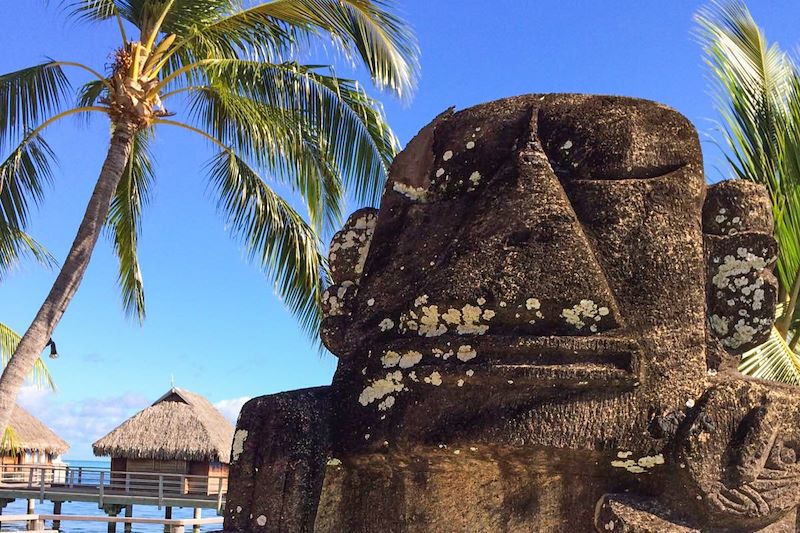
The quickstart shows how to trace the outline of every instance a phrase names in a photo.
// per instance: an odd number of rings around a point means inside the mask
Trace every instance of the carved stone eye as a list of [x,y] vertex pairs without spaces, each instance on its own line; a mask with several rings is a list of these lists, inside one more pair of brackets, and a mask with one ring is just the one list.
[[687,157],[699,152],[692,126],[686,119],[663,105],[642,106],[624,98],[594,98],[581,103],[557,104],[544,107],[538,113],[538,132],[541,142],[557,175],[565,180],[615,180],[656,178],[677,170],[686,164]]

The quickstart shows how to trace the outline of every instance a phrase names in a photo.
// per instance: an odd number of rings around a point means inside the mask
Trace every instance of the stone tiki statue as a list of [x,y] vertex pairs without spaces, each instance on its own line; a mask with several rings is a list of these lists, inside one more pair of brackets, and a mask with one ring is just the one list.
[[800,402],[794,389],[746,378],[734,372],[740,354],[768,338],[775,310],[778,286],[771,270],[777,255],[766,191],[748,182],[730,181],[706,188],[696,130],[681,114],[656,103],[628,98],[556,94],[520,96],[443,114],[424,128],[394,160],[380,209],[359,209],[333,239],[329,263],[335,284],[324,295],[323,341],[340,360],[331,386],[260,397],[244,406],[234,440],[225,530],[261,532],[717,532],[800,532],[796,508],[800,500]]

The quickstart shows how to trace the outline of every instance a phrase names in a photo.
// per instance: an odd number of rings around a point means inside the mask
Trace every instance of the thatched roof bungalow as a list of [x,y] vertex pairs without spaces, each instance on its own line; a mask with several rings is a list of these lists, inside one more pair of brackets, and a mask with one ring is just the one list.
[[93,451],[96,456],[110,456],[112,472],[135,472],[182,475],[193,476],[211,476],[206,487],[188,482],[186,491],[216,493],[220,485],[219,478],[227,478],[234,427],[209,401],[197,394],[173,387],[149,407],[139,412],[93,444]]
[[10,425],[14,437],[8,442],[4,442],[0,450],[0,463],[4,465],[26,465],[30,464],[39,465],[50,465],[58,461],[60,456],[69,449],[69,444],[62,439],[52,430],[17,404],[11,414]]

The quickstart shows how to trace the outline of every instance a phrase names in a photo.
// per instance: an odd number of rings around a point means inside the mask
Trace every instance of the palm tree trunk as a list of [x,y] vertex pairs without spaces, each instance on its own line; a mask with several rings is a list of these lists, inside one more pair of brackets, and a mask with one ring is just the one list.
[[50,338],[55,328],[77,290],[90,261],[91,256],[107,217],[111,202],[128,160],[131,151],[135,129],[131,123],[116,124],[105,161],[76,236],[62,267],[46,299],[20,341],[14,354],[0,377],[0,432],[8,425],[18,392]]

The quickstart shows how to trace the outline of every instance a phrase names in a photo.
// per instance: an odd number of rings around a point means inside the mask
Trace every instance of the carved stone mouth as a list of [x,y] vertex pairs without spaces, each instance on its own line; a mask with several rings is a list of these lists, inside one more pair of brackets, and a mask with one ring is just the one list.
[[482,384],[541,386],[559,386],[579,389],[597,387],[620,387],[629,388],[637,384],[640,352],[638,344],[630,338],[607,336],[537,336],[519,337],[488,335],[479,337],[445,336],[430,338],[396,339],[380,350],[373,350],[367,372],[372,375],[380,375],[399,370],[405,373],[413,372],[420,381],[435,372],[445,385],[456,384],[465,376],[479,376]]

